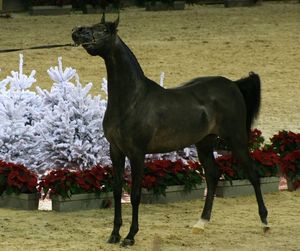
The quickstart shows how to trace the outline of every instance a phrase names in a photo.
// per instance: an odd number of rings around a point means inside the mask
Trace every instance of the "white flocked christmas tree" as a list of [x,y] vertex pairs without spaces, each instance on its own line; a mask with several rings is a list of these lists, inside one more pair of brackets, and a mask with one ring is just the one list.
[[[29,77],[23,73],[23,56],[20,54],[20,63],[18,72],[12,71],[11,76],[7,76],[4,80],[0,81],[0,159],[9,162],[19,162],[28,165],[28,160],[35,150],[36,148],[36,134],[33,127],[36,121],[40,119],[41,112],[39,111],[42,109],[41,105],[42,101],[36,93],[28,90],[36,81],[35,76],[36,71],[32,71]],[[25,159],[24,156],[28,156]]]
[[[19,72],[12,72],[12,75],[0,82],[0,119],[5,122],[0,124],[0,159],[7,161],[22,163],[38,172],[42,172],[48,169],[63,167],[84,169],[89,168],[97,164],[110,164],[109,151],[109,146],[104,136],[102,126],[102,122],[107,102],[99,96],[92,97],[89,93],[93,84],[90,83],[85,86],[81,85],[80,81],[75,69],[69,68],[63,69],[62,64],[62,59],[58,58],[58,66],[52,67],[47,71],[54,83],[50,91],[37,87],[37,93],[27,90],[36,81],[34,77],[36,71],[32,71],[29,77],[23,74],[23,56],[20,54],[20,63]],[[76,84],[72,83],[71,80],[75,80]]]
[[[50,92],[37,88],[37,92],[43,99],[45,110],[45,116],[35,126],[36,130],[39,135],[39,152],[37,155],[37,161],[36,165],[43,169],[59,167],[77,168],[82,169],[89,168],[98,164],[110,164],[109,153],[109,146],[104,136],[102,125],[103,118],[106,107],[106,100],[98,96],[92,97],[89,93],[92,86],[92,82],[83,87],[75,70],[69,67],[63,70],[61,57],[58,61],[59,66],[51,67],[48,71],[49,76],[54,82]],[[75,80],[76,85],[69,81]]]
[[[39,173],[43,173],[47,170],[55,168],[62,168],[83,169],[90,168],[98,164],[111,165],[109,154],[109,144],[104,136],[102,122],[107,104],[106,97],[94,96],[90,94],[92,83],[83,86],[80,81],[75,69],[68,67],[64,69],[62,63],[62,59],[58,57],[58,66],[49,68],[48,73],[53,83],[51,90],[46,90],[36,87],[36,92],[30,91],[31,86],[36,82],[34,69],[29,76],[23,73],[23,55],[20,54],[19,72],[12,71],[10,75],[0,82],[0,159],[9,162],[21,163]],[[197,158],[195,148],[185,148],[185,150],[163,154],[152,154],[146,156],[146,160],[157,159],[170,159],[175,161],[180,158],[185,160]],[[102,83],[102,89],[107,95],[107,80],[103,78]],[[164,85],[164,72],[160,77],[160,86]]]

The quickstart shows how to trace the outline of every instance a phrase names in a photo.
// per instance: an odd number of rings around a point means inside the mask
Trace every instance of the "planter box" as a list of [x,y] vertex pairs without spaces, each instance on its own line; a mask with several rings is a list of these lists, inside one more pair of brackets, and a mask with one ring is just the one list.
[[153,194],[153,192],[146,189],[142,189],[141,198],[141,203],[148,204],[158,203],[161,204],[170,203],[174,202],[191,200],[196,199],[203,199],[204,194],[205,186],[204,184],[197,186],[197,188],[192,190],[189,192],[184,191],[184,186],[171,186],[166,189],[166,196]]
[[300,188],[296,189],[293,184],[293,182],[289,179],[287,179],[287,190],[290,191],[296,191],[300,192]]
[[27,8],[27,6],[26,1],[22,0],[1,0],[0,3],[0,11],[2,10],[4,12],[21,12],[26,10]]
[[109,193],[104,193],[100,194],[100,196],[93,193],[79,194],[72,195],[71,198],[67,198],[65,199],[60,196],[53,196],[51,197],[52,203],[52,210],[59,211],[59,212],[76,211],[81,210],[98,209],[108,207],[112,205],[113,201],[113,193],[111,192]]
[[292,181],[290,179],[286,179],[287,183],[287,190],[290,191],[294,191],[295,190],[295,186],[294,188]]
[[0,197],[0,207],[5,208],[10,208],[26,210],[38,210],[39,198],[40,197],[38,193],[32,194],[23,194],[23,193],[16,195],[18,194],[12,194],[8,195],[4,193]]
[[227,7],[248,7],[253,6],[255,5],[255,1],[253,0],[225,0],[224,2],[224,6]]
[[161,1],[157,1],[154,3],[150,2],[146,2],[145,5],[145,10],[148,11],[158,11],[175,10],[184,10],[185,8],[185,1],[174,1],[174,2],[170,4],[159,2]]
[[197,3],[198,4],[202,4],[200,5],[207,4],[224,4],[224,0],[198,0]]
[[[254,190],[252,185],[251,184],[248,180],[233,180],[231,185],[229,181],[219,181],[218,184],[216,191],[216,196],[219,197],[232,197],[245,196],[254,194]],[[268,193],[275,192],[279,191],[279,177],[266,177],[260,179],[262,193]]]
[[71,5],[64,5],[62,6],[31,6],[29,9],[29,13],[32,15],[66,15],[71,13],[72,7]]
[[89,14],[102,14],[103,12],[108,13],[118,13],[119,10],[115,8],[112,4],[109,4],[105,9],[105,10],[100,7],[101,6],[96,6],[95,8],[91,5],[86,5],[86,7],[84,11],[82,12]]

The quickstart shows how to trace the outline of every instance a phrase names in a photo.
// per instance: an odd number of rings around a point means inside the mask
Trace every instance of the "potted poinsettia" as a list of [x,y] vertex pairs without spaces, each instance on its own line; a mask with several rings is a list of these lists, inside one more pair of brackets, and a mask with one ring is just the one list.
[[248,147],[250,151],[252,151],[263,148],[264,146],[265,139],[264,138],[262,135],[262,134],[261,130],[255,128],[251,130],[248,143]]
[[271,137],[270,140],[272,144],[271,145],[272,149],[282,157],[283,157],[287,154],[292,152],[296,150],[300,150],[300,133],[296,133],[289,131],[281,130],[283,131],[280,131],[276,134]]
[[145,163],[144,174],[142,182],[142,190],[141,203],[163,203],[181,200],[188,200],[198,198],[202,198],[204,191],[202,168],[198,162],[182,160],[181,159],[174,161],[162,159],[164,160],[150,160]]
[[[248,195],[253,194],[254,190],[253,190],[252,186],[248,180],[243,168],[239,167],[238,162],[230,154],[228,155],[221,156],[216,159],[216,162],[222,174],[222,179],[219,181],[218,186],[216,191],[216,195],[222,197],[229,197],[241,195]],[[260,178],[261,188],[263,192],[271,192],[278,191],[279,181],[278,172],[279,174],[280,159],[278,155],[271,150],[265,149],[257,149],[249,153],[253,161],[254,167],[258,173]]]
[[[263,136],[262,137],[262,133],[259,129],[255,128],[256,129],[252,129],[249,136],[248,147],[249,151],[253,151],[257,149],[262,149],[264,146],[264,142],[265,140]],[[229,147],[223,139],[218,137],[215,143],[214,149],[218,154],[219,155],[227,155],[231,153],[231,149]]]
[[281,160],[280,170],[282,175],[287,179],[288,189],[290,190],[294,190],[300,187],[300,166],[299,162],[300,140],[300,133],[296,133],[289,131],[282,130],[284,131],[280,131],[276,134],[270,139],[272,143],[270,147],[280,156]]
[[233,158],[231,154],[226,154],[228,155],[222,155],[216,158],[216,163],[222,175],[220,180],[229,181],[232,185],[232,181],[235,180],[242,180],[247,178],[245,174],[244,175],[244,170],[238,167],[237,165],[237,161]]
[[15,208],[19,209],[30,210],[38,209],[39,195],[37,188],[37,175],[26,167],[20,164],[8,163],[4,162],[0,160],[0,206],[3,207]]
[[300,187],[300,150],[296,150],[286,154],[282,159],[281,164],[281,171],[287,179],[288,181],[288,189],[291,190],[299,189]]
[[43,198],[45,198],[48,194],[52,200],[52,209],[58,211],[71,211],[85,209],[103,208],[111,206],[112,202],[112,168],[108,166],[103,166],[99,165],[89,169],[83,170],[57,169],[50,171],[46,176],[42,177],[38,187],[39,191],[43,192]]
[[[221,180],[228,181],[232,184],[233,179],[234,180],[240,180],[247,179],[246,175],[244,174],[244,170],[238,167],[237,164],[236,160],[232,157],[231,150],[226,144],[226,142],[220,138],[217,139],[215,148],[217,152],[216,163],[218,166],[221,172],[222,176],[221,175]],[[261,131],[257,129],[252,129],[250,135],[248,145],[249,151],[253,151],[261,148],[264,141]]]
[[257,170],[260,177],[278,177],[279,173],[280,161],[280,157],[274,152],[270,149],[262,148],[264,149],[257,149],[251,152],[250,155],[254,162],[255,168]]

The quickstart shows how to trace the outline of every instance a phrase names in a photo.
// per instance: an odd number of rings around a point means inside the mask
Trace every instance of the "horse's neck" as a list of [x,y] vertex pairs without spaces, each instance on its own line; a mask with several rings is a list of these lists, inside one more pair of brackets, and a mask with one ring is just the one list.
[[144,74],[135,56],[125,44],[118,36],[114,47],[110,54],[105,58],[105,62],[107,70],[108,86],[108,96],[109,102],[115,101],[116,102],[132,102],[132,99],[136,99],[136,95],[141,95],[146,88],[146,83]]

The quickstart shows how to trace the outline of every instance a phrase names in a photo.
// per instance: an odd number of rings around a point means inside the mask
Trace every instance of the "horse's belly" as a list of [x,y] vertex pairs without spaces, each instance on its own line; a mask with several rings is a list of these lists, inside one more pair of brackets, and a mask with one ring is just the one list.
[[159,126],[154,130],[149,142],[148,147],[148,151],[152,153],[161,152],[167,152],[177,150],[189,146],[198,142],[207,135],[213,132],[215,125],[215,121],[214,116],[208,116],[208,115],[205,109],[194,109],[194,111],[189,110],[185,113],[181,114],[175,121],[172,117],[167,118],[159,123],[158,122]]
[[147,148],[147,153],[162,153],[182,149],[185,147],[192,145],[200,141],[206,134],[206,130],[201,132],[200,128],[197,133],[193,133],[186,131],[185,132],[183,128],[182,132],[167,133],[154,135],[150,141]]

